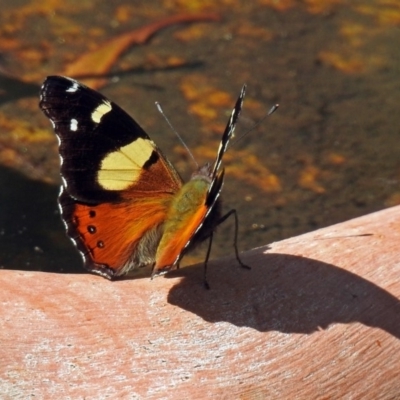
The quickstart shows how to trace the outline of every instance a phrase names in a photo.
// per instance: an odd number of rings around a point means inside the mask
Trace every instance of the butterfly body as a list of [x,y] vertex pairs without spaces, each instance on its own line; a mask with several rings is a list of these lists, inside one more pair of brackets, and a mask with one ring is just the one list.
[[69,78],[54,76],[47,78],[42,87],[40,105],[41,109],[52,122],[59,141],[62,183],[59,199],[60,209],[68,234],[82,255],[86,269],[111,279],[134,269],[152,264],[154,273],[161,273],[177,266],[184,254],[198,243],[212,237],[212,233],[221,220],[221,206],[219,198],[223,183],[224,171],[220,166],[223,156],[239,115],[244,95],[244,88],[236,104],[223,136],[217,157],[213,164],[207,164],[196,171],[189,182],[184,183],[177,172],[154,143],[136,122],[119,107],[97,92]]

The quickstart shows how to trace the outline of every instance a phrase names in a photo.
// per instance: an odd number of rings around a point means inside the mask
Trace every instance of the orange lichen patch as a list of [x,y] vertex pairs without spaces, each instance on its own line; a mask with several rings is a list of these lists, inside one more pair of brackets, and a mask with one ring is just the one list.
[[[18,115],[18,118],[22,112],[17,110],[23,110],[24,114],[24,121],[29,121],[32,119],[31,115],[37,118],[38,114],[37,115],[38,108],[38,104],[36,96],[34,97],[25,97],[17,99],[13,103],[13,108],[14,108],[12,116]],[[44,119],[40,117],[43,122],[46,128],[49,127],[48,120]],[[38,126],[35,123],[34,126]]]
[[215,119],[218,115],[217,111],[212,107],[205,101],[200,101],[193,104],[189,105],[189,112],[204,120],[210,120]]
[[[49,145],[46,143],[46,150],[43,150],[43,146],[39,145],[41,147],[42,151],[41,153],[39,148],[34,149],[23,146],[19,143],[3,143],[0,139],[0,165],[14,169],[32,179],[37,179],[45,182],[54,184],[58,181],[57,177],[58,173],[54,175],[55,167],[52,163],[46,161],[49,153]],[[32,155],[33,151],[34,152],[39,154]]]
[[312,190],[313,192],[321,194],[325,192],[326,191],[324,187],[320,185],[317,181],[317,179],[320,174],[320,170],[316,167],[312,165],[306,165],[302,171],[301,172],[298,181],[298,183],[301,187]]
[[343,156],[337,153],[329,153],[327,156],[327,160],[330,164],[337,165],[341,165],[345,163],[346,162],[346,158]]
[[346,56],[342,54],[326,51],[321,51],[318,56],[318,59],[324,64],[334,67],[334,68],[346,73],[357,73],[365,71],[365,60],[361,59],[359,55]]
[[[321,62],[345,73],[357,73],[372,72],[383,67],[390,62],[387,58],[387,51],[381,48],[371,54],[370,42],[382,36],[383,30],[385,30],[388,24],[400,22],[400,3],[397,1],[395,6],[393,2],[379,1],[370,5],[354,6],[355,10],[363,14],[376,17],[379,23],[374,24],[360,23],[347,18],[342,22],[339,31],[340,36],[344,39],[338,47],[335,47],[335,51],[326,50],[319,53],[318,58]],[[385,16],[390,16],[390,21],[385,19]],[[398,15],[399,19],[395,16]]]
[[230,158],[230,163],[226,169],[228,174],[232,175],[236,178],[252,185],[266,192],[280,192],[282,188],[279,178],[263,165],[262,161],[256,156],[246,150],[237,151],[231,148],[227,162]]
[[105,35],[105,30],[101,28],[95,27],[91,28],[90,27],[87,31],[87,35],[92,36],[90,37],[97,38]]
[[25,121],[15,119],[7,117],[2,113],[0,113],[0,130],[5,141],[13,140],[19,142],[20,144],[25,143],[25,144],[39,142],[47,141],[49,139],[54,140],[54,135],[47,129],[39,129]]
[[173,36],[176,39],[182,42],[187,42],[195,40],[197,40],[204,37],[208,35],[209,29],[208,25],[203,24],[197,24],[186,28],[174,33]]
[[[159,55],[155,53],[151,52],[147,52],[144,59],[143,64],[150,68],[156,68],[165,64],[165,59]],[[128,67],[128,65],[123,65],[124,67]]]
[[206,79],[201,75],[194,74],[184,77],[180,85],[180,89],[185,98],[189,101],[197,101],[200,97],[199,90],[204,90],[203,87],[207,85]]
[[[173,56],[162,57],[157,54],[153,53],[147,53],[144,60],[143,64],[149,69],[162,68],[166,69],[167,68],[176,68],[181,66],[185,66],[188,62],[188,61],[181,57]],[[120,66],[122,68],[131,68],[131,64],[126,63],[125,61],[121,61]]]
[[343,0],[258,0],[258,4],[262,5],[267,6],[275,10],[283,12],[288,10],[296,6],[305,6],[308,12],[314,14],[319,14],[324,13],[332,9],[334,5],[343,3]]
[[[135,44],[143,44],[152,37],[155,33],[164,28],[175,24],[202,21],[214,21],[219,20],[219,16],[215,14],[200,14],[180,14],[164,18],[146,25],[142,27],[116,37],[108,41],[96,49],[92,51],[87,52],[70,64],[64,70],[64,75],[75,77],[85,76],[89,73],[92,75],[103,75],[108,73],[115,62],[129,47]],[[103,86],[107,81],[106,79],[87,79],[80,79],[87,85],[93,88],[97,89]]]
[[[59,40],[69,41],[75,43],[82,41],[87,40],[87,32],[82,36],[82,27],[77,24],[76,19],[67,17],[67,15],[75,15],[85,11],[92,6],[91,2],[84,2],[76,3],[73,8],[68,2],[57,0],[45,0],[41,2],[33,0],[29,0],[22,5],[12,8],[6,8],[1,10],[3,20],[8,22],[0,26],[0,49],[4,51],[14,50],[13,56],[22,70],[24,65],[29,65],[24,72],[18,68],[18,78],[30,82],[36,82],[42,79],[43,75],[43,71],[40,67],[44,60],[52,59],[54,56],[54,37],[59,36]],[[26,43],[26,39],[22,38],[23,34],[29,31],[33,24],[37,24],[38,18],[41,20],[47,19],[44,23],[49,23],[52,27],[52,33],[47,35],[42,41],[33,45]]]
[[245,101],[244,106],[246,110],[247,111],[251,110],[258,113],[263,112],[263,117],[265,114],[265,108],[263,104],[256,100],[252,98],[246,97]]
[[382,0],[375,3],[369,5],[365,4],[354,7],[357,11],[365,15],[369,15],[375,17],[380,24],[385,26],[388,25],[395,25],[400,24],[400,3],[396,0]]
[[192,75],[184,77],[180,86],[181,91],[186,99],[192,102],[197,102],[203,99],[207,98],[207,102],[217,107],[223,107],[232,106],[234,103],[232,96],[211,86],[206,78],[202,75],[192,74]]
[[344,21],[340,28],[339,33],[344,40],[338,52],[324,51],[320,52],[319,59],[322,63],[326,64],[346,73],[358,73],[373,70],[382,67],[385,63],[384,58],[377,53],[371,54],[368,50],[368,42],[373,38],[380,34],[382,28],[358,24],[351,21]]
[[286,11],[291,8],[292,8],[297,4],[297,0],[258,0],[258,4],[262,5],[263,6],[267,6],[275,10],[280,11]]
[[184,66],[186,63],[187,65],[187,60],[186,60],[183,58],[175,56],[169,56],[165,61],[164,66],[167,67],[175,67]]
[[370,36],[371,28],[364,25],[359,24],[352,22],[348,22],[343,23],[339,31],[340,34],[346,39],[347,43],[354,47],[359,47],[364,44],[366,39]]
[[304,3],[306,7],[308,12],[314,14],[319,14],[324,13],[331,10],[334,5],[341,4],[343,3],[343,0],[303,0],[302,2]]
[[82,34],[82,26],[77,23],[72,19],[64,14],[60,15],[59,14],[55,14],[51,21],[52,29],[52,34],[61,38],[66,41],[73,40],[85,40]]
[[390,207],[398,205],[400,205],[400,192],[394,192],[396,193],[392,193],[384,202],[385,206]]
[[10,147],[5,146],[0,140],[0,165],[17,170],[22,171],[20,170],[26,169],[26,165],[28,162],[26,158],[21,153],[21,151],[17,151],[17,149]]
[[[32,0],[16,10],[12,10],[19,14],[26,15],[38,14],[46,16],[52,16],[58,12],[62,11],[65,12],[71,12],[71,8],[69,4],[62,0],[51,0],[39,1]],[[90,4],[82,4],[85,2],[77,2],[73,8],[74,12],[90,7]]]
[[5,51],[9,51],[14,50],[20,47],[21,43],[17,39],[13,38],[2,37],[0,41],[0,50]]
[[184,78],[181,83],[180,88],[184,96],[190,103],[189,108],[190,112],[197,116],[201,119],[209,122],[217,118],[220,114],[220,108],[230,108],[234,105],[234,100],[231,95],[215,88],[210,85],[203,75],[191,75]]
[[25,65],[29,65],[31,69],[35,66],[39,66],[43,61],[46,57],[41,50],[37,49],[30,48],[26,48],[18,51],[16,53],[20,62],[24,63]]
[[386,63],[385,59],[379,55],[373,54],[355,54],[348,56],[334,53],[326,52],[321,52],[319,55],[321,61],[326,64],[332,66],[337,69],[345,73],[361,73],[369,71],[378,69],[385,65]]
[[236,4],[236,0],[221,0],[217,2],[210,0],[193,0],[189,1],[185,0],[163,0],[163,8],[168,10],[194,12],[203,12],[217,10],[223,6],[227,6],[231,5]]
[[25,121],[14,119],[0,113],[0,150],[0,165],[12,168],[31,178],[53,183],[57,180],[58,172],[55,174],[54,157],[51,161],[51,154],[55,154],[57,144],[54,134],[48,129],[40,129],[32,125]]
[[252,185],[265,192],[270,193],[280,192],[282,189],[281,184],[279,178],[260,163],[256,164],[246,164],[248,160],[242,160],[244,164],[240,165],[233,165],[226,168],[227,173],[242,181]]
[[208,96],[208,101],[211,106],[220,107],[231,107],[234,103],[232,98],[230,94],[227,93],[220,90],[211,90]]
[[40,1],[32,0],[19,7],[11,9],[2,9],[2,16],[5,21],[12,21],[12,24],[8,24],[0,27],[0,32],[16,33],[26,28],[26,20],[32,16],[42,16],[51,19],[62,13],[76,14],[91,7],[93,5],[89,2],[76,2],[72,8],[70,3],[60,0],[48,0]]
[[400,24],[400,5],[398,1],[396,0],[396,2],[381,2],[387,4],[382,4],[390,7],[388,8],[382,8],[380,12],[378,14],[379,22],[384,25],[391,24],[396,24],[396,25]]
[[120,23],[124,23],[130,21],[135,14],[135,8],[133,5],[127,4],[122,4],[117,7],[114,13],[114,19]]
[[245,36],[246,37],[265,41],[269,41],[272,40],[275,35],[274,32],[264,27],[256,26],[249,23],[244,22],[244,23],[239,25],[235,31],[237,35]]
[[18,156],[16,151],[14,149],[10,148],[3,148],[2,144],[0,142],[0,164],[4,166],[11,167],[15,164],[15,160]]

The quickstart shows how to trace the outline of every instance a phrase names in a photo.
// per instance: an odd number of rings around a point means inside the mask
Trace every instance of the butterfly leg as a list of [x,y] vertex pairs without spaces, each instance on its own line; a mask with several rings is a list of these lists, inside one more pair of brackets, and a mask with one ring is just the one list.
[[[233,209],[229,211],[229,212],[219,219],[215,225],[215,227],[221,224],[233,214],[235,218],[235,226],[234,243],[235,255],[238,262],[241,267],[250,270],[251,267],[243,263],[240,258],[237,244],[238,236],[238,221],[237,210]],[[210,256],[213,238],[213,232],[211,232],[209,236],[209,243],[204,263],[204,285],[206,289],[210,289],[207,278],[208,261]]]
[[234,244],[235,255],[238,262],[241,267],[247,269],[251,269],[251,267],[243,263],[240,258],[237,244],[238,238],[238,228],[239,226],[237,213],[236,209],[231,209],[230,211],[220,218],[217,222],[216,226],[217,226],[221,224],[233,214],[235,218],[235,226],[234,241],[233,246]]
[[207,270],[209,257],[211,252],[213,237],[213,232],[211,232],[211,234],[209,236],[209,242],[205,260],[204,263],[204,285],[206,289],[210,289],[207,278]]

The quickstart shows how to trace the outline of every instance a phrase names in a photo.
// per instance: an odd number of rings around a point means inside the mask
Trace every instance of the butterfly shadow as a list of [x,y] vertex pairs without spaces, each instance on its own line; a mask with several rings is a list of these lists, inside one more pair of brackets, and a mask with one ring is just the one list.
[[336,266],[312,259],[298,256],[279,254],[264,254],[265,248],[253,251],[249,263],[253,268],[249,271],[236,266],[234,260],[221,260],[209,263],[209,282],[212,289],[206,290],[201,284],[202,266],[187,268],[168,274],[167,277],[182,276],[182,280],[170,290],[168,298],[169,303],[178,306],[199,316],[209,322],[225,321],[239,327],[246,326],[262,332],[269,331],[279,331],[285,333],[298,333],[309,334],[335,323],[349,323],[358,322],[371,327],[377,327],[400,339],[400,300],[368,280]]

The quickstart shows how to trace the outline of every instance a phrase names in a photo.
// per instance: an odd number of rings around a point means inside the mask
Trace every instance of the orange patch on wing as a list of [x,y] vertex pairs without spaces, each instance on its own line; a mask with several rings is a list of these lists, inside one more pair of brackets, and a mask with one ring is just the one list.
[[89,254],[94,263],[106,265],[116,271],[126,263],[136,248],[140,240],[147,231],[160,225],[166,219],[167,205],[164,195],[161,199],[151,199],[145,198],[130,202],[122,202],[118,204],[106,203],[93,206],[76,203],[73,215],[73,219],[79,238],[86,246]]

